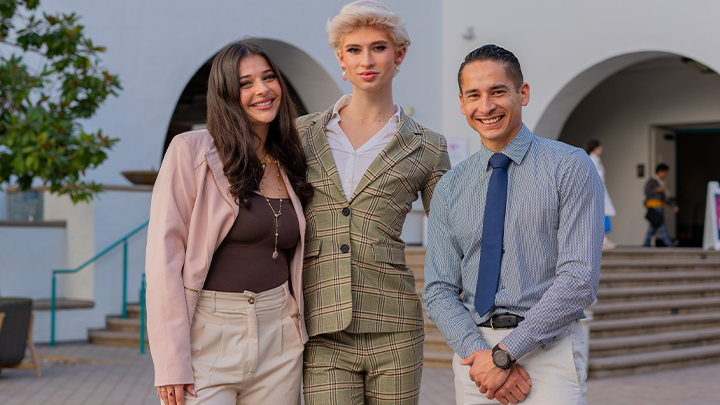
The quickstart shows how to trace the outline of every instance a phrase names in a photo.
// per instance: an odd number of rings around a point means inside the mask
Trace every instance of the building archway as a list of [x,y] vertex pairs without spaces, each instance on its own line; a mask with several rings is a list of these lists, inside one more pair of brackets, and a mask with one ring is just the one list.
[[701,243],[704,214],[705,191],[709,180],[720,180],[720,167],[711,163],[717,160],[711,156],[714,150],[720,150],[720,76],[711,68],[678,54],[663,52],[641,52],[614,57],[598,64],[575,77],[559,92],[540,119],[535,132],[583,148],[589,139],[598,139],[602,145],[607,188],[617,212],[613,222],[612,240],[622,245],[639,245],[643,243],[646,229],[643,186],[658,163],[667,163],[671,168],[667,182],[677,199],[681,211],[676,215],[666,209],[666,220],[671,236],[679,238],[682,246],[697,246]]
[[[272,39],[256,39],[255,42],[259,43],[269,54],[280,70],[280,74],[285,78],[290,94],[298,109],[299,114],[323,110],[329,107],[340,98],[342,92],[335,82],[320,64],[302,50],[285,42]],[[205,127],[207,105],[206,100],[207,84],[214,55],[204,63],[187,83],[177,103],[169,124],[163,150],[163,156],[174,136],[183,132]]]

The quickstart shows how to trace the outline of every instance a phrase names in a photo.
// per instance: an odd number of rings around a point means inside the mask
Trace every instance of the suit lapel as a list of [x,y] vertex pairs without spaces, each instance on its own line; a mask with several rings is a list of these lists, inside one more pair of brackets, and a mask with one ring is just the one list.
[[396,164],[411,153],[420,146],[421,141],[421,137],[419,136],[422,132],[418,125],[401,110],[398,132],[394,135],[392,140],[386,146],[375,159],[366,171],[352,195],[351,202],[369,185],[392,166]]
[[334,106],[318,117],[318,120],[313,123],[309,131],[310,139],[308,143],[311,148],[311,154],[317,158],[323,170],[332,181],[336,187],[336,192],[334,197],[344,202],[346,201],[338,171],[333,157],[331,149],[327,141],[325,130],[325,126],[332,116]]

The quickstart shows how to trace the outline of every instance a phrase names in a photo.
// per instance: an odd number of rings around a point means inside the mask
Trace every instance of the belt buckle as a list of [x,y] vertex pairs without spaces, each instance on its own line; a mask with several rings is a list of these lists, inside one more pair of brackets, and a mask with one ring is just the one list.
[[494,316],[495,315],[491,316],[490,321],[490,325],[492,330],[495,330],[494,323]]

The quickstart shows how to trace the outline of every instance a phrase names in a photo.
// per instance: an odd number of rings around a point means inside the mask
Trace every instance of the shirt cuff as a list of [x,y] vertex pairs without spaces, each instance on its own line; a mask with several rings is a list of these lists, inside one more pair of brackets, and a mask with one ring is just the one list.
[[519,359],[533,350],[540,345],[532,340],[532,339],[522,328],[516,328],[500,342],[515,359]]
[[472,355],[475,351],[490,350],[491,348],[482,338],[478,338],[468,345],[463,345],[458,355],[464,359]]

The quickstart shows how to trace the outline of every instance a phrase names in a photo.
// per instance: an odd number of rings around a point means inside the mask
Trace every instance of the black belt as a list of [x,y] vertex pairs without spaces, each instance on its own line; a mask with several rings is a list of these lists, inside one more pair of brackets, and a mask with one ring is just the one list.
[[519,316],[510,314],[497,314],[492,316],[489,320],[479,325],[479,326],[484,327],[489,327],[493,329],[512,328],[518,326],[518,324],[524,320],[524,317]]

